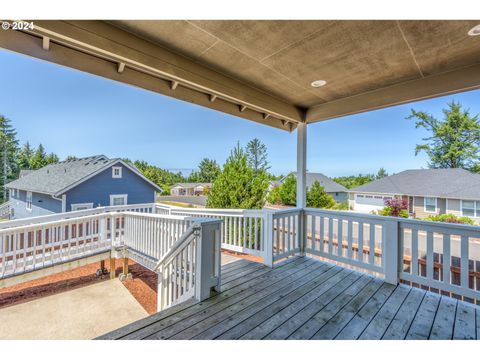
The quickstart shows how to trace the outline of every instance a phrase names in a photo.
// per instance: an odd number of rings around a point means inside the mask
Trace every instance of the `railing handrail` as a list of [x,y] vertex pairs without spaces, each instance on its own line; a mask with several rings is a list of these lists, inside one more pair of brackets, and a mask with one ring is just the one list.
[[52,221],[67,219],[84,216],[93,215],[110,212],[118,212],[126,209],[139,208],[152,208],[153,210],[155,204],[151,203],[144,204],[138,204],[126,205],[114,206],[98,207],[91,209],[73,211],[55,214],[38,216],[22,219],[12,220],[0,223],[0,229],[2,229],[27,225],[36,224]]
[[170,259],[176,256],[190,240],[190,237],[194,234],[196,230],[200,229],[200,225],[198,223],[194,223],[186,230],[178,240],[174,242],[168,251],[159,259],[157,263],[152,270],[152,271],[156,272],[163,264],[168,263]]

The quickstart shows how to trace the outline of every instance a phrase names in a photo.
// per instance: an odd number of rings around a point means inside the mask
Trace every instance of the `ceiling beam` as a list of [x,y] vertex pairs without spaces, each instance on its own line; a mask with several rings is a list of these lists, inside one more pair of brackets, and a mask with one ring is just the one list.
[[357,95],[325,103],[309,108],[306,115],[307,123],[311,123],[354,114],[412,102],[456,93],[480,88],[480,64],[461,68],[451,71],[429,76],[419,79],[409,81],[378,89]]
[[[253,87],[200,64],[165,48],[142,39],[126,31],[109,24],[99,21],[42,21],[36,20],[34,30],[28,30],[29,33],[39,37],[47,36],[55,43],[118,63],[125,63],[126,67],[151,74],[200,92],[213,95],[240,106],[245,106],[252,111],[271,114],[271,116],[281,120],[286,120],[296,123],[304,121],[305,111],[294,105]],[[62,65],[71,66],[71,62],[67,58]]]
[[44,51],[42,46],[43,42],[42,38],[18,31],[0,31],[0,47],[36,58],[63,65],[82,71],[165,95],[246,119],[287,131],[292,131],[295,127],[291,128],[282,123],[281,119],[273,117],[264,120],[263,113],[246,108],[241,112],[241,105],[230,102],[218,97],[213,103],[210,96],[189,87],[179,86],[172,90],[170,80],[165,80],[149,73],[125,66],[119,71],[119,62],[100,58],[56,43],[52,40],[48,51]]

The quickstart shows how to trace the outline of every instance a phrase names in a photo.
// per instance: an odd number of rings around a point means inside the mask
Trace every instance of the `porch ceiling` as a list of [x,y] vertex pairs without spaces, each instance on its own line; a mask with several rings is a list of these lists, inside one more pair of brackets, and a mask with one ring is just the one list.
[[[479,21],[149,21],[124,20],[120,21],[34,21],[36,28],[28,32],[0,31],[0,46],[12,50],[168,95],[286,130],[292,130],[298,122],[314,122],[431,97],[480,88],[480,36],[473,37],[466,35]],[[315,80],[326,80],[326,86],[315,88],[310,85]],[[49,37],[43,43],[48,52],[42,48],[42,37]]]

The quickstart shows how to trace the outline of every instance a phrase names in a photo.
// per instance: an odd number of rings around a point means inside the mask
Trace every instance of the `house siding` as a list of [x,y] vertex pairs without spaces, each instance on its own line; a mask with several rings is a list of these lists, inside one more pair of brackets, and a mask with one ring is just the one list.
[[458,199],[448,199],[448,203],[447,212],[449,214],[453,214],[457,216],[461,216],[461,201]]
[[[116,163],[98,174],[75,187],[67,192],[66,211],[71,211],[72,204],[87,203],[93,203],[93,207],[104,206],[110,206],[110,195],[115,195],[128,194],[127,200],[128,204],[138,204],[155,202],[155,188],[135,173],[121,164]],[[122,178],[112,178],[112,167],[122,166]]]
[[[424,218],[432,215],[439,214],[446,214],[447,212],[446,203],[446,199],[444,198],[437,198],[437,209],[435,213],[429,212],[425,212],[424,207],[424,197],[414,197],[414,209],[415,217],[418,218]],[[449,200],[449,204],[450,202],[452,200]]]
[[13,210],[13,219],[18,219],[38,216],[49,215],[54,213],[58,213],[62,211],[62,202],[53,198],[49,195],[38,193],[32,193],[32,210],[28,211],[26,208],[26,200],[27,192],[20,190],[15,190],[15,195],[11,197],[10,202],[11,207]]
[[336,202],[344,202],[348,200],[348,194],[345,192],[329,192],[331,193],[327,193],[332,196]]

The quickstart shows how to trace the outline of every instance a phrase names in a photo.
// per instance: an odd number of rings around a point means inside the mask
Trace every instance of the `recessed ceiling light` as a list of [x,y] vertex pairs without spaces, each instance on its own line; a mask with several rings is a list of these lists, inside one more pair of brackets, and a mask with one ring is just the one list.
[[474,27],[468,32],[468,35],[473,36],[479,36],[480,34],[480,25],[478,25]]
[[324,80],[315,80],[317,81],[313,81],[311,84],[312,87],[321,87],[327,84],[328,83]]

